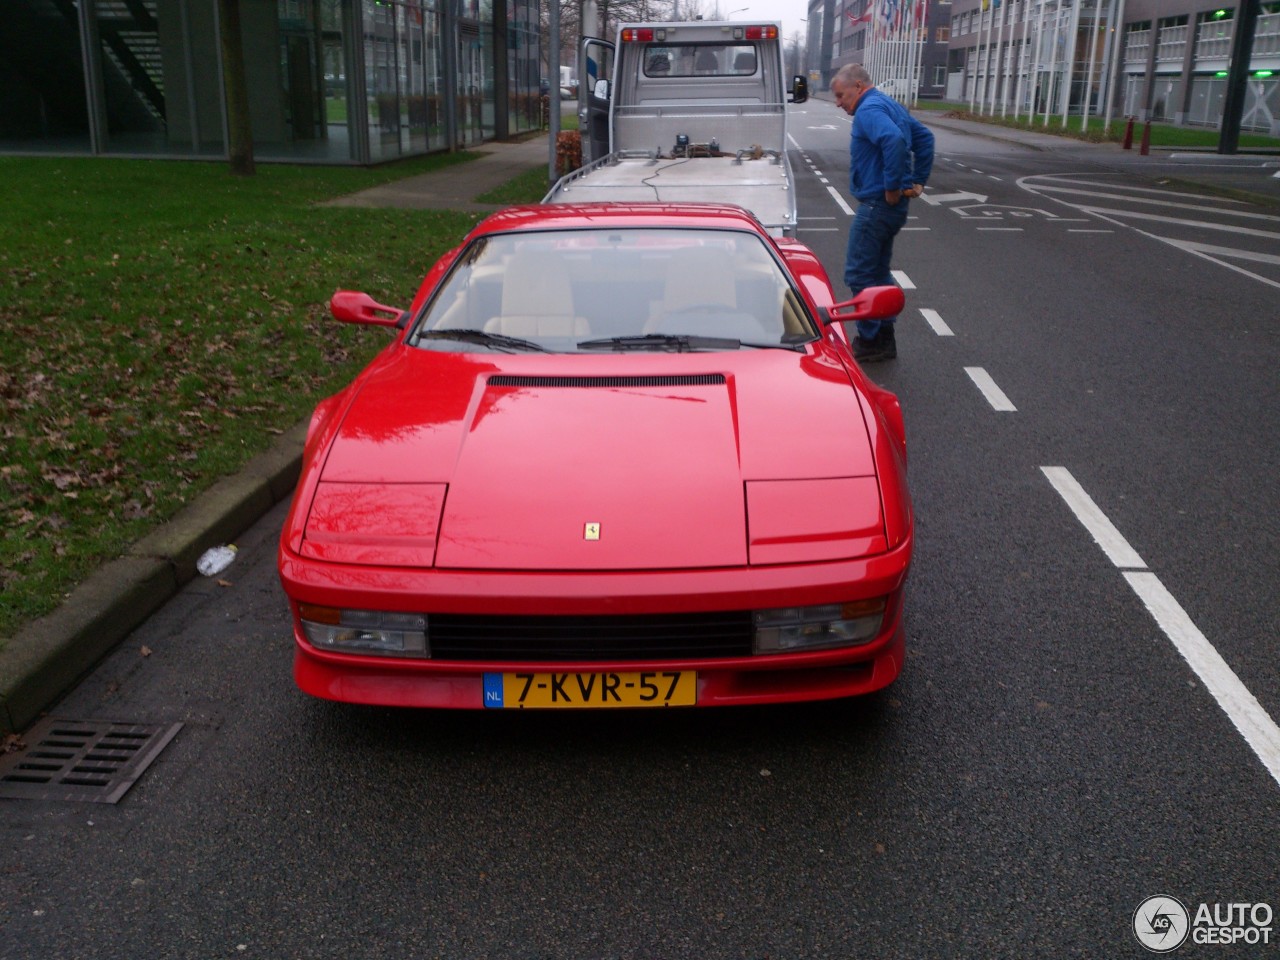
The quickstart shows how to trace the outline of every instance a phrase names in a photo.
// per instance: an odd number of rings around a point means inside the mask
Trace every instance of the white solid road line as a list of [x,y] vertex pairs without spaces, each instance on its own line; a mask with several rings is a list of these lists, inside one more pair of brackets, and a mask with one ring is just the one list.
[[1016,412],[1016,407],[996,384],[993,379],[983,368],[975,367],[964,367],[965,371],[996,412]]
[[1068,506],[1115,566],[1121,569],[1146,569],[1147,565],[1143,560],[1094,502],[1066,468],[1058,466],[1041,467],[1043,473]]
[[1140,571],[1126,571],[1124,576],[1163,631],[1212,695],[1276,781],[1280,784],[1280,729],[1253,695],[1153,573]]
[[915,290],[916,286],[903,271],[897,270],[891,270],[891,276],[901,289],[906,290]]
[[1162,630],[1218,703],[1275,780],[1280,785],[1280,729],[1155,574],[1148,570],[1144,561],[1083,489],[1065,467],[1045,465],[1041,470],[1078,519],[1122,574]]

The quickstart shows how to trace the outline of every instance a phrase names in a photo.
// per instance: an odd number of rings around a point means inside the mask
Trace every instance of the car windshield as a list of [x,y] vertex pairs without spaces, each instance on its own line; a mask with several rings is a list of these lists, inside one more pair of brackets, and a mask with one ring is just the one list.
[[796,347],[817,337],[815,328],[780,265],[761,236],[743,231],[703,229],[591,229],[519,232],[480,237],[464,251],[414,327],[408,342],[422,349],[477,352],[551,351],[556,352],[690,351]]

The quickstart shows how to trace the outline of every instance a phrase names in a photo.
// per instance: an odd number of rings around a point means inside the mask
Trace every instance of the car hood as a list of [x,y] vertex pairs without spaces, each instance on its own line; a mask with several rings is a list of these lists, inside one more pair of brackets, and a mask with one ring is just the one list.
[[720,567],[858,556],[886,549],[873,453],[857,394],[841,365],[830,356],[767,350],[726,353],[540,357],[434,353],[406,348],[367,376],[350,402],[327,454],[306,529],[303,552],[319,559],[460,569],[603,570]]

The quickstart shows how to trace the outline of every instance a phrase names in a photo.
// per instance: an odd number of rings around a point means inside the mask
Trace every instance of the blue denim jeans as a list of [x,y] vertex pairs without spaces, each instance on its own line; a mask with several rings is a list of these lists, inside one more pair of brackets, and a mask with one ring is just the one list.
[[[904,198],[895,206],[891,206],[882,198],[861,201],[850,229],[847,249],[844,282],[855,296],[867,287],[893,284],[890,267],[894,239],[907,220],[908,200]],[[874,339],[878,333],[882,322],[893,323],[897,317],[880,320],[859,320],[856,324],[859,336],[866,340]]]

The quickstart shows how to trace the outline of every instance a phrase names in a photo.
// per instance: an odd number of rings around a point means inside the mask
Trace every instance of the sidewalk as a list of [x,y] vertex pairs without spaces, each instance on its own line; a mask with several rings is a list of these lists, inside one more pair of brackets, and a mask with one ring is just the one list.
[[328,206],[384,207],[404,209],[447,209],[486,213],[501,209],[500,205],[477,203],[475,198],[507,183],[527,171],[540,165],[550,174],[550,138],[548,133],[515,141],[486,143],[470,152],[480,154],[479,158],[453,165],[445,169],[385,184],[329,201]]

